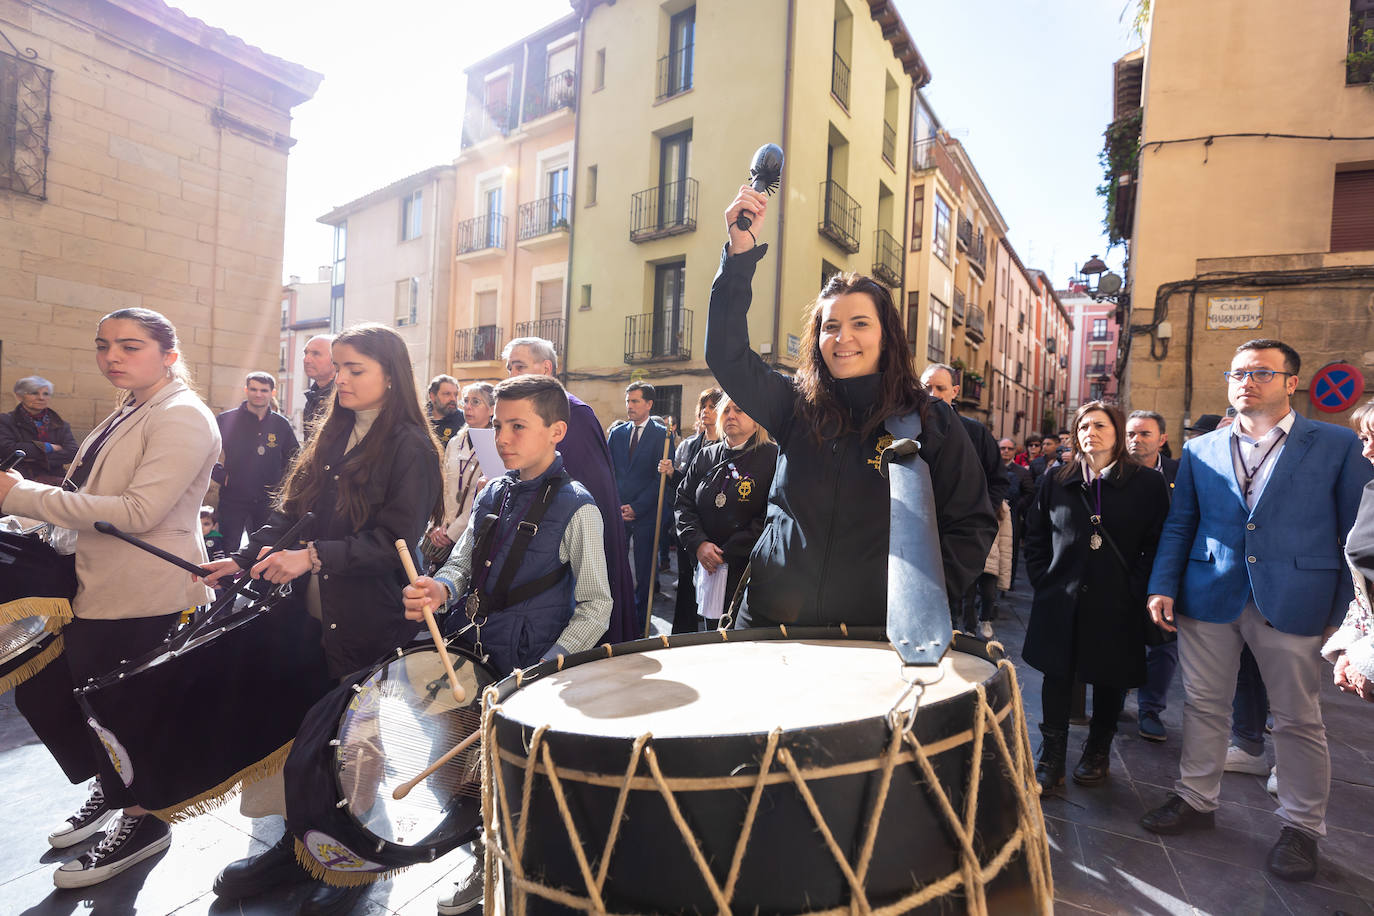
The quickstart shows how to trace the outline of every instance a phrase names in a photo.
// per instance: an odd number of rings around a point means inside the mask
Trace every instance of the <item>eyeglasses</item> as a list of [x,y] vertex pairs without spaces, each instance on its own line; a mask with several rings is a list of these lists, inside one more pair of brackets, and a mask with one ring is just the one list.
[[1247,377],[1260,384],[1265,384],[1273,380],[1276,375],[1292,376],[1297,373],[1267,369],[1257,369],[1253,370],[1240,370],[1222,371],[1222,377],[1229,382],[1243,383]]

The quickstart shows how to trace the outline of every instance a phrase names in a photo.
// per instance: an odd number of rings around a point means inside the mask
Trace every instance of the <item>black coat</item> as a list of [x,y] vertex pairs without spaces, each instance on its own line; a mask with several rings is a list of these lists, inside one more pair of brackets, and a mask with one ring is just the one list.
[[981,423],[971,418],[960,415],[959,418],[962,423],[984,472],[987,482],[988,495],[995,512],[1003,501],[1009,501],[1009,485],[1003,470],[999,446],[987,428]]
[[1129,574],[1107,542],[1097,550],[1090,549],[1091,525],[1089,504],[1095,502],[1094,488],[1084,484],[1077,463],[1068,482],[1061,480],[1058,468],[1043,476],[1027,518],[1023,552],[1034,597],[1022,655],[1027,663],[1049,676],[1121,688],[1137,687],[1145,682],[1146,589],[1153,559],[1170,502],[1164,477],[1123,458],[1103,476],[1101,523],[1130,568]]
[[65,421],[51,408],[47,409],[49,429],[47,441],[63,450],[49,453],[38,439],[38,430],[33,418],[23,406],[19,405],[11,413],[0,413],[0,461],[17,449],[25,451],[26,457],[16,468],[24,477],[46,483],[59,484],[65,474],[65,466],[75,459],[78,448],[70,424]]
[[[340,677],[375,662],[382,655],[410,641],[421,626],[404,618],[401,591],[407,581],[394,544],[399,538],[416,545],[429,527],[430,517],[442,493],[442,473],[437,453],[427,433],[414,427],[403,427],[369,472],[366,488],[369,511],[365,523],[356,527],[337,506],[337,472],[347,459],[343,451],[348,437],[343,435],[325,454],[326,485],[312,510],[316,517],[302,534],[301,541],[314,541],[321,564],[319,584],[323,616],[323,642],[331,676]],[[260,547],[273,545],[296,520],[275,511],[266,525],[250,536],[248,544],[233,556],[244,569],[254,562]],[[295,590],[303,596],[310,580],[307,573],[294,583]]]
[[1011,507],[1014,519],[1020,519],[1028,510],[1035,496],[1035,489],[1029,470],[1014,462],[1008,462],[1003,465],[1004,475],[1008,485],[1008,501]]
[[326,386],[319,387],[313,381],[304,393],[304,404],[302,416],[302,436],[304,441],[309,441],[313,436],[316,425],[322,417],[330,399],[333,397],[334,383],[332,379]]
[[[753,552],[745,618],[755,625],[850,623],[882,626],[886,620],[890,498],[888,482],[879,471],[880,442],[887,434],[880,428],[862,439],[857,429],[834,439],[818,441],[811,428],[798,420],[802,400],[791,378],[768,367],[749,347],[747,319],[754,268],[768,246],[760,245],[748,252],[724,259],[712,285],[706,336],[706,361],[726,392],[747,414],[772,434],[781,449],[769,500],[767,525]],[[941,400],[930,399],[923,421],[920,456],[930,469],[947,588],[962,592],[981,574],[998,525],[987,495],[987,480],[955,412]],[[877,402],[879,375],[837,381],[836,396],[859,424]]]

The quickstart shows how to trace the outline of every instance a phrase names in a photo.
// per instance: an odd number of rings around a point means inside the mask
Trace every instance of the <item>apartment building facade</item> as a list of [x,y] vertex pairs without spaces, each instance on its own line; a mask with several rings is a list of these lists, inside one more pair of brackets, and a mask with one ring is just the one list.
[[[751,4],[748,29],[740,27],[741,7],[726,0],[660,3],[579,1],[584,69],[579,82],[576,148],[581,185],[575,193],[567,354],[567,383],[606,420],[623,412],[623,389],[631,379],[647,379],[660,389],[657,412],[687,421],[696,392],[714,383],[703,357],[707,301],[725,237],[722,213],[745,180],[754,150],[768,141],[783,146],[787,163],[760,240],[771,248],[757,272],[749,321],[751,345],[766,361],[785,371],[797,367],[804,310],[831,273],[845,269],[878,276],[903,302],[906,180],[911,91],[930,77],[893,4],[850,0],[802,0]],[[750,59],[748,92],[739,92],[741,59]]]
[[931,363],[947,363],[956,358],[953,350],[955,219],[964,184],[962,173],[946,148],[946,136],[938,119],[921,92],[913,92],[912,139],[908,184],[908,220],[904,314],[908,339],[918,368]]
[[445,163],[406,177],[336,208],[317,220],[334,229],[334,258],[331,267],[329,326],[335,331],[363,322],[378,322],[395,328],[405,341],[411,357],[417,387],[422,391],[434,375],[449,372],[450,275],[453,269],[452,227],[455,204],[455,167]]
[[1117,360],[1121,334],[1116,303],[1091,299],[1082,283],[1076,282],[1057,294],[1072,318],[1073,332],[1070,345],[1069,394],[1067,407],[1070,413],[1087,401],[1102,400],[1133,409],[1139,407],[1138,403],[1123,404],[1120,394],[1121,389],[1117,371]]
[[298,276],[292,275],[282,289],[281,333],[276,395],[282,411],[300,432],[305,393],[311,382],[304,374],[303,353],[306,342],[316,335],[332,333],[331,316],[332,266],[321,266],[314,281],[304,281]]
[[[459,381],[500,379],[506,375],[500,356],[504,344],[515,337],[536,336],[551,340],[561,355],[566,352],[566,315],[575,172],[574,147],[578,84],[584,66],[579,49],[577,16],[567,16],[467,68],[467,87],[460,153],[455,163],[457,196],[453,214],[449,370]],[[596,195],[595,175],[589,179],[590,194]]]
[[1031,406],[1028,415],[1033,424],[1026,433],[1055,431],[1068,425],[1070,418],[1068,406],[1069,356],[1073,330],[1073,322],[1054,288],[1051,278],[1044,271],[1033,269],[1029,271],[1032,280],[1035,303],[1033,311],[1035,326],[1030,338]]

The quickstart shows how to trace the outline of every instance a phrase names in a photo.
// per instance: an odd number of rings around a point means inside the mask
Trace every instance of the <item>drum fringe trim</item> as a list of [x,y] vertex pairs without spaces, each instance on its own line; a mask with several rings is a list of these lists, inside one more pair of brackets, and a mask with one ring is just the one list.
[[294,840],[294,850],[297,864],[314,879],[334,887],[362,887],[387,879],[409,869],[411,865],[404,865],[380,871],[358,872],[344,872],[327,869],[316,860],[302,841],[297,836]]
[[0,679],[0,695],[8,692],[37,674],[62,653],[63,649],[63,639],[59,636],[36,656]]
[[[1011,700],[1001,712],[992,710],[983,684],[976,688],[977,705],[971,730],[924,748],[905,725],[914,712],[898,714],[890,741],[879,761],[860,764],[858,771],[881,769],[881,784],[870,811],[856,870],[847,860],[806,782],[854,766],[800,769],[787,747],[778,748],[781,729],[771,732],[757,775],[744,781],[754,787],[724,887],[718,882],[673,795],[674,788],[724,788],[721,779],[665,779],[647,733],[635,741],[628,767],[618,783],[620,794],[595,879],[561,783],[572,772],[559,770],[544,739],[548,724],[534,730],[524,760],[497,749],[495,730],[496,692],[490,688],[484,695],[482,770],[485,844],[486,912],[494,912],[498,870],[504,867],[513,890],[511,916],[525,916],[529,894],[583,912],[611,916],[601,897],[627,794],[633,786],[658,791],[721,915],[729,916],[742,855],[756,819],[758,798],[766,782],[792,782],[851,889],[849,905],[810,912],[810,916],[896,916],[962,888],[969,916],[988,916],[985,886],[1003,870],[1018,851],[1023,853],[1039,913],[1052,916],[1054,899],[1048,840],[1040,804],[1022,698],[1013,665],[1004,658],[997,665],[1008,668]],[[959,866],[954,872],[884,906],[872,906],[864,888],[888,789],[896,764],[914,759],[937,806],[959,846]],[[526,877],[523,862],[532,785],[536,769],[546,775],[588,894],[582,897],[563,888],[542,885]],[[980,862],[973,842],[982,769],[983,745],[990,734],[1000,766],[1010,776],[1018,807],[1018,827],[986,864]],[[973,744],[962,818],[937,777],[930,756],[971,740]],[[499,758],[524,768],[517,832],[508,794],[495,786]],[[999,726],[1009,713],[1013,716],[1011,742]],[[648,764],[649,777],[636,777],[641,760]],[[780,761],[786,773],[770,773],[774,759]]]
[[293,739],[266,757],[234,774],[217,785],[190,799],[169,807],[150,811],[153,815],[169,824],[176,824],[216,810],[228,803],[236,793],[244,787],[272,776],[282,769],[293,744]]
[[52,625],[52,621],[59,620],[64,624],[74,618],[70,600],[65,598],[45,597],[23,597],[0,604],[0,622],[18,622],[26,618],[35,616],[49,618],[49,631],[56,632]]

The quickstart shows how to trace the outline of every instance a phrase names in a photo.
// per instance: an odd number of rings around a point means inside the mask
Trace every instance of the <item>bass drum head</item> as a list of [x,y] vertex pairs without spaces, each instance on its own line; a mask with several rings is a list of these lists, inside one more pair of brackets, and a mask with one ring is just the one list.
[[456,648],[450,648],[450,659],[466,696],[463,704],[455,700],[439,653],[431,646],[410,649],[377,669],[353,689],[354,694],[341,715],[333,761],[339,796],[356,826],[374,840],[401,847],[451,848],[464,840],[480,822],[480,745],[475,744],[416,786],[400,800],[392,793],[480,727],[482,691],[495,680],[486,666]]

